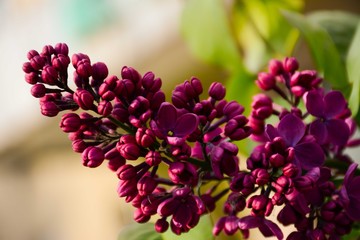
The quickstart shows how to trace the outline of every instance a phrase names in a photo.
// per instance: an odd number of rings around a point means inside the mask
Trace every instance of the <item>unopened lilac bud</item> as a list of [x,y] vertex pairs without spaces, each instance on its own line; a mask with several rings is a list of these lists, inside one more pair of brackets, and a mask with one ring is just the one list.
[[72,143],[72,148],[74,152],[81,153],[88,147],[86,143],[81,139],[75,139]]
[[169,223],[164,219],[166,218],[162,218],[158,219],[155,223],[155,228],[156,232],[162,233],[166,232],[169,227]]
[[251,173],[255,180],[255,183],[261,186],[266,184],[268,183],[270,178],[270,174],[268,173],[266,169],[258,168],[254,170]]
[[194,77],[192,77],[190,81],[192,87],[197,95],[199,95],[203,92],[203,88],[200,80]]
[[93,109],[94,106],[93,101],[94,103],[94,98],[92,94],[86,90],[82,89],[77,89],[75,93],[74,94],[74,100],[82,109],[87,110]]
[[149,221],[151,216],[150,215],[146,215],[141,211],[142,210],[138,208],[138,209],[135,210],[134,215],[134,220],[139,223],[145,223]]
[[209,88],[209,90],[208,92],[210,97],[211,97],[216,100],[220,100],[224,98],[226,94],[226,90],[224,86],[221,83],[217,82],[213,82]]
[[58,75],[58,73],[55,68],[49,65],[45,65],[43,69],[41,75],[43,82],[50,85],[55,85],[57,81]]
[[66,43],[57,43],[55,46],[55,53],[57,54],[61,54],[67,56],[69,52],[69,49]]
[[253,97],[252,108],[253,109],[252,114],[255,117],[262,120],[267,118],[270,117],[273,111],[272,102],[271,98],[266,95],[262,94],[258,94]]
[[160,164],[162,160],[161,158],[161,154],[159,152],[155,151],[150,151],[146,154],[145,158],[145,162],[150,166],[156,166]]
[[256,216],[269,216],[271,213],[273,209],[273,204],[272,204],[270,199],[264,195],[254,195],[256,196],[252,196],[247,202],[247,207],[252,208],[251,213],[251,215]]
[[135,178],[131,178],[133,179],[125,180],[120,180],[118,186],[117,192],[118,192],[119,197],[126,197],[126,201],[130,201],[135,198],[138,192],[137,191],[136,185],[137,183],[137,179]]
[[108,101],[104,100],[100,102],[97,108],[99,114],[103,116],[107,116],[110,115],[113,109],[112,103]]
[[22,70],[26,73],[28,74],[33,72],[36,70],[31,66],[30,62],[25,62],[22,67]]
[[144,88],[148,91],[153,92],[157,92],[161,87],[162,83],[160,79],[158,78],[155,79],[155,76],[153,72],[148,72],[143,76],[142,80],[142,84]]
[[43,97],[44,95],[45,97],[46,91],[46,87],[42,84],[35,84],[31,89],[31,93],[34,97],[39,98]]
[[234,117],[243,113],[244,111],[244,107],[239,104],[238,102],[234,101],[229,101],[224,107],[223,112],[225,116],[229,119],[233,118]]
[[60,128],[65,132],[76,132],[80,127],[82,123],[82,122],[79,116],[75,113],[67,113],[62,116],[60,124]]
[[169,165],[168,173],[170,178],[174,183],[179,184],[184,184],[195,185],[197,182],[197,175],[196,168],[190,163],[176,162],[174,162]]
[[276,84],[276,80],[273,74],[265,73],[263,72],[258,74],[258,79],[257,77],[256,83],[260,89],[265,90],[265,91],[270,90],[274,88]]
[[289,163],[285,165],[282,170],[284,175],[285,176],[291,178],[297,176],[299,172],[299,169],[296,165],[292,163]]
[[39,55],[35,56],[34,56],[30,59],[30,63],[33,68],[33,69],[37,70],[41,70],[45,65],[45,61],[43,57]]
[[53,46],[49,45],[45,45],[42,49],[41,55],[44,56],[50,56],[55,53],[55,50]]
[[93,168],[100,166],[104,160],[104,154],[101,148],[90,146],[83,151],[82,155],[83,165],[88,167]]
[[134,136],[130,135],[123,135],[120,139],[116,146],[116,147],[122,156],[126,159],[131,160],[135,160],[139,158],[141,154],[140,152],[140,148],[137,144]]
[[290,73],[294,73],[299,68],[299,64],[295,57],[291,57],[287,58],[289,57],[285,58],[283,63],[284,65],[285,70]]
[[96,80],[101,80],[105,79],[108,75],[108,69],[105,63],[101,62],[97,62],[92,65],[92,77]]
[[78,54],[73,54],[71,60],[73,67],[76,68],[78,63],[79,62],[84,59],[88,61],[89,62],[90,62],[90,58],[85,54],[81,53],[76,53]]
[[153,177],[145,175],[141,178],[139,180],[137,184],[137,188],[140,195],[145,196],[146,196],[152,193],[156,187],[157,186],[157,182],[156,181]]
[[136,134],[135,133],[136,142],[141,146],[145,148],[147,148],[151,146],[155,141],[156,140],[155,135],[151,129],[142,127],[144,128],[138,128]]
[[35,50],[30,50],[27,54],[27,59],[30,60],[36,56],[39,56],[39,53]]
[[280,176],[276,181],[272,183],[272,185],[276,190],[277,193],[283,193],[287,191],[292,185],[292,182],[290,178],[284,176]]
[[117,175],[119,179],[124,180],[129,180],[135,178],[137,174],[135,167],[129,164],[126,164],[122,166],[117,170]]
[[60,112],[60,108],[53,102],[52,101],[49,101],[41,103],[41,113],[46,116],[50,117],[54,117],[55,116]]
[[268,69],[271,74],[275,76],[280,75],[284,70],[282,62],[278,60],[277,60],[274,59],[270,60],[268,65]]
[[278,168],[279,167],[283,166],[285,163],[285,158],[280,154],[276,153],[276,154],[271,155],[269,160],[271,165],[274,167]]
[[32,85],[37,83],[41,81],[41,79],[39,75],[35,72],[29,72],[31,73],[26,73],[25,75],[25,79],[27,83],[32,84]]
[[121,71],[121,75],[123,79],[126,79],[130,80],[135,84],[136,84],[140,81],[141,77],[139,73],[136,70],[131,67],[124,66]]
[[67,68],[70,63],[70,59],[69,57],[62,54],[59,54],[52,59],[52,64],[55,69],[59,71],[66,71]]
[[245,116],[241,115],[238,115],[228,121],[225,126],[224,131],[225,135],[229,137],[232,140],[241,140],[249,136],[251,132],[251,128],[247,126],[244,125],[247,124],[248,120]]
[[91,76],[92,74],[92,69],[90,61],[86,59],[81,59],[83,60],[78,61],[76,67],[76,72],[82,77],[87,78]]

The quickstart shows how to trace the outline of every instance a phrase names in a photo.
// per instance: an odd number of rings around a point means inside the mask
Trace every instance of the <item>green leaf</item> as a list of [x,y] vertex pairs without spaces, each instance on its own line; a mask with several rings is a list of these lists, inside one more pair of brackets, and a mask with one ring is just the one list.
[[190,239],[197,240],[208,240],[215,239],[213,235],[212,234],[212,228],[213,224],[211,221],[210,216],[206,215],[201,217],[199,222],[197,226],[189,231],[188,233],[184,233],[180,235],[176,235],[170,230],[162,234],[163,240],[186,240]]
[[[354,36],[347,55],[346,62],[347,71],[349,79],[352,84],[352,89],[349,100],[349,104],[350,108],[355,116],[358,112],[360,98],[359,100],[360,88],[360,22],[359,22]],[[358,123],[359,125],[359,120]]]
[[345,61],[347,53],[349,48],[360,18],[359,16],[354,14],[342,11],[317,11],[308,15],[308,18],[314,23],[318,24],[325,29],[330,36],[335,45],[336,48],[340,55],[342,60]]
[[141,224],[135,223],[137,224],[131,224],[123,227],[120,232],[118,236],[118,240],[145,240],[143,239],[150,240],[164,240],[161,235],[154,230],[154,224],[152,223],[147,223]]
[[228,17],[222,1],[216,0],[188,0],[183,11],[181,26],[182,31],[192,52],[199,58],[205,62],[217,65],[232,71],[236,69],[243,68],[243,65],[240,53],[229,24]]
[[323,76],[332,86],[334,88],[340,90],[347,95],[349,90],[349,84],[345,67],[342,63],[340,55],[337,50],[334,43],[329,35],[324,28],[317,24],[311,21],[306,17],[294,12],[283,11],[284,15],[292,25],[298,29],[304,37],[307,42],[314,59],[316,65],[318,70]]

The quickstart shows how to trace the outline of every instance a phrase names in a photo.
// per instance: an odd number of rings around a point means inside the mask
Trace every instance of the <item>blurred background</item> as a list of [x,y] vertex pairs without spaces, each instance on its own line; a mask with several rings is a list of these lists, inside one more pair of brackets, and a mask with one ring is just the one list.
[[[72,152],[71,143],[58,127],[60,117],[46,118],[40,115],[38,101],[29,94],[30,86],[25,82],[21,66],[26,60],[26,52],[31,49],[41,50],[44,45],[66,42],[70,49],[70,54],[82,52],[89,55],[93,62],[101,61],[107,64],[111,74],[119,74],[123,65],[132,66],[141,73],[152,71],[163,80],[164,90],[170,92],[172,87],[194,75],[205,81],[223,81],[225,73],[221,69],[205,64],[194,57],[189,49],[180,32],[180,20],[185,0],[67,0],[60,1],[31,0],[0,0],[0,84],[1,117],[0,122],[0,240],[69,240],[84,239],[88,240],[109,239],[116,239],[121,227],[132,222],[132,208],[119,199],[116,192],[117,178],[115,174],[108,170],[105,164],[96,169],[82,167],[80,155]],[[304,6],[304,12],[310,12],[318,9],[343,10],[360,13],[360,0],[336,0],[307,0]]]

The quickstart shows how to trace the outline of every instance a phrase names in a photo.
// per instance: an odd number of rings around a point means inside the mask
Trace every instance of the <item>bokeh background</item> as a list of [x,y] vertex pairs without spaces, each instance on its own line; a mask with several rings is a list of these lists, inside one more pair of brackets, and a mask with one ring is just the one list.
[[[59,42],[66,42],[70,49],[70,54],[81,52],[88,54],[93,62],[100,61],[107,63],[111,74],[119,74],[123,65],[131,66],[143,73],[151,70],[162,79],[165,90],[170,92],[172,87],[194,75],[205,81],[223,81],[224,73],[218,69],[205,64],[194,58],[179,31],[179,23],[185,0],[65,0],[61,1],[39,0],[0,0],[0,101],[1,105],[0,120],[0,240],[71,240],[84,239],[89,240],[116,239],[121,227],[132,222],[132,208],[119,199],[116,192],[117,177],[103,165],[96,169],[89,169],[82,166],[79,155],[71,151],[71,143],[58,127],[60,117],[48,118],[41,116],[37,100],[29,94],[30,86],[23,80],[22,63],[26,61],[26,52],[31,49],[41,50],[42,46],[48,44],[54,45]],[[344,10],[356,13],[360,13],[360,0],[307,0],[305,4],[305,13],[320,9],[330,9]]]

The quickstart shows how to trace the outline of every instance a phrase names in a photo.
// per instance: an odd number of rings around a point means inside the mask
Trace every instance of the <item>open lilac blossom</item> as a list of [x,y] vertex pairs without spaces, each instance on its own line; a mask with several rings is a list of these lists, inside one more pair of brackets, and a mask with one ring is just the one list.
[[169,103],[165,102],[161,104],[158,112],[156,120],[151,122],[151,126],[152,128],[159,138],[166,139],[169,144],[174,145],[180,145],[185,142],[187,136],[194,132],[198,125],[198,118],[195,114],[191,113],[187,113],[180,115],[175,107]]
[[[222,207],[223,213],[214,225],[212,233],[216,236],[222,232],[226,235],[241,233],[244,238],[248,238],[252,229],[257,229],[266,237],[285,238],[279,225],[291,225],[294,229],[285,239],[316,239],[333,240],[341,238],[355,229],[360,219],[360,176],[354,176],[357,166],[350,157],[345,154],[347,147],[359,145],[360,139],[347,140],[356,132],[356,125],[351,123],[351,115],[344,97],[339,91],[331,91],[324,95],[317,72],[312,70],[299,70],[299,63],[292,57],[282,60],[270,60],[267,71],[259,74],[255,84],[265,91],[272,91],[285,101],[278,102],[274,95],[259,94],[252,98],[250,117],[244,116],[244,106],[234,100],[227,101],[225,85],[215,81],[205,92],[200,79],[193,77],[176,86],[171,96],[172,103],[165,102],[165,93],[161,90],[162,82],[152,71],[142,75],[132,67],[124,66],[119,76],[109,74],[108,66],[103,62],[92,63],[88,55],[80,53],[69,56],[69,48],[64,42],[53,46],[47,44],[40,52],[31,49],[22,68],[25,73],[25,81],[31,85],[31,94],[39,99],[41,113],[51,118],[61,114],[60,127],[68,136],[74,151],[81,154],[82,164],[87,167],[94,168],[107,161],[107,165],[119,180],[117,189],[118,195],[135,208],[133,218],[137,223],[145,223],[154,218],[154,230],[160,233],[170,230],[178,235],[194,230],[202,216]],[[247,159],[245,167],[237,153],[245,154],[243,146],[249,147],[253,144],[238,144],[251,135],[252,142],[257,142]],[[68,85],[68,76],[73,76],[75,90]],[[308,110],[305,114],[299,106],[305,105]],[[68,74],[70,67],[74,68],[72,74]],[[278,223],[273,222],[270,218],[278,219]],[[250,209],[246,214],[244,208]]]
[[340,193],[340,198],[344,206],[346,212],[351,219],[358,221],[360,220],[360,187],[359,189],[360,183],[360,176],[355,176],[355,172],[359,164],[353,163],[349,168],[346,173],[344,180],[343,186]]
[[286,148],[294,148],[294,157],[295,163],[303,168],[303,169],[308,170],[312,168],[321,166],[324,162],[325,158],[324,153],[320,146],[313,140],[304,138],[305,136],[306,127],[304,123],[299,118],[292,114],[288,114],[281,119],[279,124],[277,128],[276,128],[271,125],[267,125],[266,130],[265,130],[270,140],[273,141],[277,137],[281,137],[284,141],[286,145]]
[[342,114],[347,108],[347,103],[344,97],[341,92],[337,91],[330,91],[324,96],[322,92],[314,90],[308,92],[305,96],[306,107],[309,113],[318,118],[310,124],[310,134],[312,134],[320,144],[331,143],[335,145],[344,146],[347,142],[349,138],[350,134],[349,128],[344,119],[338,118],[338,115]]

